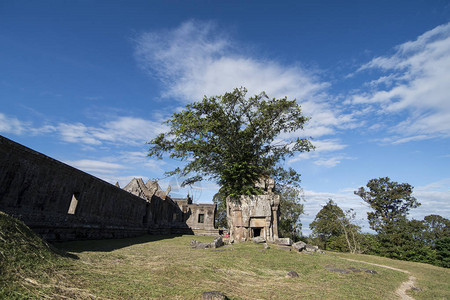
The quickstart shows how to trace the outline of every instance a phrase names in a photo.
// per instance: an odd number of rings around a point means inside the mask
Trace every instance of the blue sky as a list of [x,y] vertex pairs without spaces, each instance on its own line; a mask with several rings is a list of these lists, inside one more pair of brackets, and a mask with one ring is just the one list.
[[253,94],[265,91],[271,97],[295,97],[311,120],[304,130],[292,135],[312,137],[316,152],[300,154],[284,163],[301,173],[306,215],[302,217],[303,232],[309,234],[308,226],[319,209],[332,197],[343,209],[353,208],[357,213],[358,223],[368,229],[365,219],[368,208],[352,192],[373,178],[388,176],[395,181],[414,185],[414,195],[423,204],[409,215],[418,220],[431,213],[450,218],[450,6],[448,1],[265,1],[1,1],[0,9],[0,134],[112,183],[119,181],[122,187],[134,177],[161,179],[161,186],[172,185],[172,196],[194,195],[195,201],[208,203],[218,187],[208,181],[183,190],[178,187],[179,178],[164,178],[163,173],[175,167],[177,162],[167,160],[159,161],[146,157],[147,142],[165,129],[161,122],[188,103],[244,86]]

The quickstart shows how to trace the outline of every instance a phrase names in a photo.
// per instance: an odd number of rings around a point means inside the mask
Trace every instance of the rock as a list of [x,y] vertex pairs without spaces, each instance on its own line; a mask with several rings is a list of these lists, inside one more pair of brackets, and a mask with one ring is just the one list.
[[378,274],[376,271],[369,269],[362,268],[363,271],[370,274]]
[[350,273],[350,271],[346,269],[337,268],[330,266],[325,266],[326,269],[332,272],[340,273],[342,274],[346,274]]
[[265,249],[270,249],[269,245],[266,243],[264,243],[263,248],[263,249],[267,250]]
[[324,255],[325,253],[326,255],[326,252],[322,250],[318,249],[320,250],[317,250],[317,252]]
[[292,240],[289,238],[279,238],[275,240],[275,243],[281,245],[291,246],[292,244]]
[[217,291],[210,291],[208,292],[204,292],[202,295],[202,300],[224,300],[228,298],[221,292]]
[[217,236],[212,243],[214,245],[212,245],[213,247],[211,248],[217,248],[223,246],[224,244],[223,240],[221,236]]
[[291,278],[299,277],[298,273],[294,271],[291,271],[287,273],[286,277]]
[[305,251],[312,252],[317,252],[315,251],[319,250],[318,246],[315,246],[310,244],[306,244],[305,247]]
[[259,236],[257,237],[255,237],[251,240],[255,243],[265,243],[266,241],[263,237]]
[[219,236],[215,238],[213,242],[209,243],[206,243],[200,242],[196,240],[191,240],[190,244],[192,248],[197,249],[198,249],[217,248],[223,246],[224,244],[221,236]]
[[299,251],[299,252],[305,249],[306,245],[307,244],[301,241],[300,241],[298,242],[297,242],[293,244],[292,243],[292,248],[295,250]]
[[286,246],[280,245],[282,246],[277,246],[278,249],[282,250],[291,251],[291,247],[290,246]]

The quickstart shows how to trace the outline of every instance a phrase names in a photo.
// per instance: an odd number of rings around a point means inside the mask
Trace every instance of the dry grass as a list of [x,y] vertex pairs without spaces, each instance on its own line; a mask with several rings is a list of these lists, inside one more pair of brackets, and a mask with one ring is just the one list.
[[[202,292],[216,290],[223,292],[231,299],[395,299],[395,290],[409,277],[405,273],[342,259],[349,258],[387,265],[410,271],[418,280],[417,286],[423,290],[412,295],[418,299],[450,299],[449,270],[428,265],[391,260],[378,257],[337,253],[307,255],[278,249],[274,246],[264,251],[261,245],[250,243],[242,243],[215,249],[198,250],[190,248],[189,243],[192,238],[209,243],[213,237],[185,236],[145,236],[131,239],[71,242],[56,244],[57,250],[43,242],[24,226],[0,214],[0,276],[0,298],[19,299],[200,299]],[[379,274],[358,273],[342,274],[328,271],[325,266],[340,268],[371,268]],[[288,271],[296,271],[300,276],[296,278],[285,278]]]

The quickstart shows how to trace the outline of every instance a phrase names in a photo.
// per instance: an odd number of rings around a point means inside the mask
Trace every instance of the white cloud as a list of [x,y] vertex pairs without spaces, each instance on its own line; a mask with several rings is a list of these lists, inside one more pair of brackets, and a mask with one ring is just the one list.
[[136,40],[136,56],[142,68],[165,84],[166,90],[163,96],[168,97],[173,97],[185,103],[200,99],[205,95],[210,96],[219,95],[238,87],[245,86],[249,91],[249,95],[257,94],[264,90],[269,96],[278,98],[285,96],[298,99],[306,116],[310,116],[311,120],[303,131],[292,134],[297,135],[319,137],[332,134],[338,129],[355,125],[355,120],[351,114],[346,114],[333,105],[325,91],[329,84],[320,80],[318,75],[297,65],[286,66],[274,60],[256,58],[241,50],[242,46],[238,45],[222,32],[217,31],[213,23],[189,21],[172,30],[151,32],[140,35]]
[[29,128],[29,123],[24,122],[19,120],[18,119],[13,117],[9,117],[2,113],[0,113],[0,132],[3,133],[8,133],[17,134],[19,135],[27,131],[28,126]]
[[126,168],[125,166],[116,163],[112,163],[103,161],[83,159],[84,160],[70,161],[66,161],[66,163],[76,168],[84,171],[88,173],[103,174],[110,174]]
[[56,130],[61,136],[62,140],[73,143],[79,143],[91,145],[99,145],[106,142],[108,143],[123,144],[142,145],[158,134],[164,132],[165,126],[159,123],[138,118],[130,117],[120,117],[116,119],[101,124],[97,127],[91,126],[87,126],[81,123],[61,123],[56,126]]
[[323,140],[316,140],[312,141],[313,145],[316,147],[315,151],[301,153],[296,156],[287,162],[291,164],[298,161],[304,160],[319,159],[315,161],[316,166],[317,165],[329,167],[333,167],[339,164],[342,159],[349,159],[351,158],[342,155],[338,156],[330,157],[330,153],[331,153],[345,149],[348,145],[343,144],[337,139],[327,139]]
[[378,69],[391,74],[383,75],[371,82],[373,89],[365,92],[353,95],[352,104],[376,105],[380,107],[382,112],[386,114],[398,114],[406,112],[407,116],[389,130],[396,136],[390,138],[391,142],[399,143],[430,138],[450,136],[450,71],[450,23],[437,27],[421,35],[414,41],[407,42],[396,47],[396,52],[391,56],[377,57],[361,67],[358,71]]

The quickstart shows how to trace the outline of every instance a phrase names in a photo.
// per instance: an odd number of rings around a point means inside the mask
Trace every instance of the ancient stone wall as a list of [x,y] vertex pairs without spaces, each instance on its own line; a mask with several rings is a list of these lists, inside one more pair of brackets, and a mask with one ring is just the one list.
[[183,214],[183,218],[189,228],[197,235],[215,235],[219,234],[219,229],[215,229],[215,222],[216,204],[200,204],[192,203],[192,200],[189,196],[185,198],[175,198],[173,199],[178,205]]
[[19,144],[0,136],[0,210],[5,212],[22,220],[35,231],[48,240],[62,240],[115,238],[135,236],[149,232],[155,234],[184,233],[194,233],[187,224],[179,207],[175,202],[151,186],[145,191],[148,195],[144,194],[133,194],[120,188]]
[[240,198],[236,199],[228,197],[226,201],[227,205],[227,221],[231,240],[236,241],[244,241],[249,240],[255,237],[261,237],[268,241],[276,241],[278,238],[278,228],[279,210],[280,196],[273,193],[274,181],[267,178],[254,185],[260,188],[264,191],[264,195],[241,196]]

